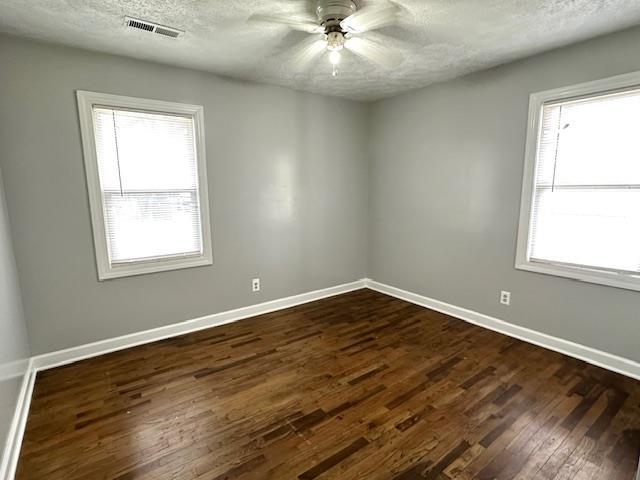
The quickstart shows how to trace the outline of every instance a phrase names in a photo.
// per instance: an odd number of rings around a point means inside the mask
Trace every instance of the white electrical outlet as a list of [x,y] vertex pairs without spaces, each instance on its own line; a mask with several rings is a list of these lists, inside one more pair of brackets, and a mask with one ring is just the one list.
[[260,291],[260,279],[258,278],[254,278],[252,281],[252,290],[253,292],[257,292]]
[[511,292],[505,291],[501,291],[500,296],[500,303],[504,305],[510,305]]

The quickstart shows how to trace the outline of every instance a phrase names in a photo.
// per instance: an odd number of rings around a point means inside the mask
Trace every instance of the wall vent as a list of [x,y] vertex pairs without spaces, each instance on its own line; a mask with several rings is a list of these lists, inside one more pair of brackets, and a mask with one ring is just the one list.
[[174,28],[158,24],[144,20],[134,18],[126,16],[125,19],[125,25],[129,27],[173,38],[176,38],[184,34],[184,31]]

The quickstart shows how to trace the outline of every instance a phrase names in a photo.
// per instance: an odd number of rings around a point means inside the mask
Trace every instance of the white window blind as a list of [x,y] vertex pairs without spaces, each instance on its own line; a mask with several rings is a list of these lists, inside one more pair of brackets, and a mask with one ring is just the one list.
[[204,110],[202,106],[84,91],[77,91],[77,97],[97,268],[99,280],[208,265],[213,264],[206,173],[204,130]]
[[603,94],[578,100],[558,101],[543,104],[537,151],[537,160],[534,176],[534,189],[527,251],[528,261],[591,269],[626,274],[639,274],[640,268],[640,89],[617,93]]
[[203,254],[203,248],[198,189],[198,180],[193,118],[189,116],[161,114],[95,106],[93,112],[97,158],[104,213],[106,235],[110,262],[115,264]]

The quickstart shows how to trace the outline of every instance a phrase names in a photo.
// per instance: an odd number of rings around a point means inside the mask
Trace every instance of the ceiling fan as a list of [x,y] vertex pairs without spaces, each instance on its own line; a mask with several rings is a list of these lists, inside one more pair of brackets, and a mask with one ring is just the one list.
[[354,0],[318,0],[315,10],[317,18],[293,18],[259,14],[252,15],[249,21],[285,25],[289,28],[313,34],[297,46],[293,55],[293,64],[300,69],[324,52],[328,52],[328,58],[333,67],[333,76],[337,75],[343,48],[367,60],[386,68],[393,68],[401,62],[402,58],[398,52],[387,47],[384,43],[384,36],[376,34],[374,39],[371,31],[396,22],[400,8],[395,4],[387,1],[359,8]]

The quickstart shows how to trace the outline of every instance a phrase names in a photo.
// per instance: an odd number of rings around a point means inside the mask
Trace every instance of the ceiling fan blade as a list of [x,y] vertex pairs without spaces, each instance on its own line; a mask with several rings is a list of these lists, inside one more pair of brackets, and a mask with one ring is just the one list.
[[292,29],[312,33],[321,33],[325,30],[322,26],[310,19],[282,17],[259,14],[254,14],[247,19],[251,22],[283,25],[287,26]]
[[321,53],[326,50],[327,43],[325,35],[314,35],[309,37],[294,47],[292,51],[290,64],[293,69],[298,70],[303,70],[309,63],[312,60]]
[[381,5],[376,5],[366,6],[356,12],[343,20],[340,24],[344,30],[353,33],[359,33],[383,27],[397,22],[400,9],[396,4],[390,2],[386,2]]
[[402,59],[400,53],[374,41],[358,37],[350,37],[345,43],[345,48],[357,55],[375,63],[385,68],[390,69],[397,67],[401,63]]

